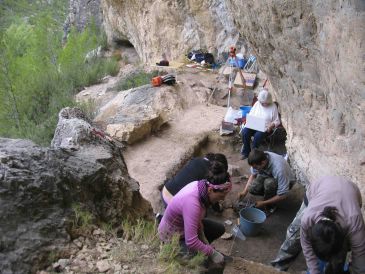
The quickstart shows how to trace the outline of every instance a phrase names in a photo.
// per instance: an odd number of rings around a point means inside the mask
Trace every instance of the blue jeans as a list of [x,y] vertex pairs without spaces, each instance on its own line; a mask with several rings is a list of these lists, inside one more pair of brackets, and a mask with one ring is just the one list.
[[242,153],[244,156],[248,156],[251,151],[251,137],[254,136],[253,142],[252,144],[252,148],[258,148],[262,141],[266,138],[267,134],[267,132],[262,132],[254,130],[248,128],[244,128],[242,132],[242,139],[244,146]]

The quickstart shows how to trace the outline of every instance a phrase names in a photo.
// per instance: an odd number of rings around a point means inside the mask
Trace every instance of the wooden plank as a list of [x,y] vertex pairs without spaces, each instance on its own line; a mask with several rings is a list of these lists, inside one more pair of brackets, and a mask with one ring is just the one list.
[[250,73],[242,71],[242,74],[245,80],[245,83],[242,83],[241,77],[238,73],[236,76],[234,83],[235,86],[240,87],[245,87],[245,86],[249,88],[253,88],[256,80],[256,74],[254,73]]

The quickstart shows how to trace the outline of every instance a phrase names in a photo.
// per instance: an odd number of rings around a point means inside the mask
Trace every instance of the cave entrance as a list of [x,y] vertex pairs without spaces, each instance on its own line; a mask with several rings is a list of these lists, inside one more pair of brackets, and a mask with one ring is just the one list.
[[135,65],[139,63],[140,59],[138,54],[134,46],[129,40],[123,39],[114,39],[112,45],[113,51],[113,55],[121,59],[121,60],[124,65],[129,64]]

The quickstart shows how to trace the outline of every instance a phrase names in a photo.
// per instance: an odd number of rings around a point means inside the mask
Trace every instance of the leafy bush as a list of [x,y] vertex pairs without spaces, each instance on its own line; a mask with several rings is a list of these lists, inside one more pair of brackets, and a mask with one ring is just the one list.
[[[90,62],[85,62],[85,57],[88,52],[94,49],[99,45],[105,45],[105,36],[93,23],[81,33],[73,29],[68,37],[67,45],[62,45],[62,32],[59,21],[55,20],[55,10],[36,13],[35,9],[30,10],[35,13],[27,19],[11,19],[12,24],[6,27],[0,27],[0,136],[12,138],[28,138],[41,145],[48,145],[53,136],[54,131],[58,118],[58,114],[61,109],[67,106],[71,107],[77,105],[74,99],[74,93],[82,87],[94,84],[108,74],[115,75],[119,69],[116,59],[93,58]],[[15,6],[20,9],[24,6],[33,4],[24,1],[20,1],[22,5]]]
[[96,104],[94,99],[88,99],[90,100],[79,102],[78,104],[78,108],[80,108],[86,116],[89,121],[91,121],[95,118],[97,113],[96,112]]

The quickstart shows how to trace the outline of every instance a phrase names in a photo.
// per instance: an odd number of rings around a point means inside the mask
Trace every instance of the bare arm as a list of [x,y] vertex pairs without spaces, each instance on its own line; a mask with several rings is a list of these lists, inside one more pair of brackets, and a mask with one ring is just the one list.
[[248,193],[248,189],[251,184],[256,177],[256,176],[257,175],[251,174],[249,178],[243,191],[239,193],[239,199],[243,199],[247,194]]
[[276,195],[271,198],[267,200],[263,201],[257,201],[255,206],[259,208],[262,208],[268,205],[274,204],[280,201],[285,199],[288,196],[286,195]]

